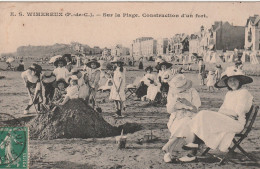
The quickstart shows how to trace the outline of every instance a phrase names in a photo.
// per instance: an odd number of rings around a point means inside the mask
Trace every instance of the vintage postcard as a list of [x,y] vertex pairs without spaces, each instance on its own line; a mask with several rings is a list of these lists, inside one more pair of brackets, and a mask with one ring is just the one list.
[[260,2],[0,2],[0,168],[10,169],[22,168],[66,168],[70,169],[83,168],[129,168],[133,169],[196,168],[260,168],[260,120],[258,112],[260,100]]

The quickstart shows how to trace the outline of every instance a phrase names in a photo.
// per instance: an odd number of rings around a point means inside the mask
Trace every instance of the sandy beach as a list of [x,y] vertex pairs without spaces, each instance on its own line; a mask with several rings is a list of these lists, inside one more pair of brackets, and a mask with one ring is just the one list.
[[[108,92],[98,94],[97,100],[103,111],[102,114],[103,118],[113,126],[118,126],[127,123],[142,126],[136,127],[136,131],[126,134],[127,138],[126,149],[118,149],[115,141],[115,137],[83,139],[76,138],[66,139],[42,140],[30,140],[29,146],[30,158],[30,168],[145,168],[210,168],[258,168],[260,166],[246,158],[244,155],[237,151],[231,155],[232,162],[228,162],[222,166],[218,166],[218,156],[222,156],[225,154],[218,151],[211,151],[207,156],[198,158],[198,162],[187,163],[183,164],[165,163],[163,160],[163,153],[161,149],[167,141],[170,134],[166,124],[170,115],[166,111],[165,106],[153,107],[155,106],[146,106],[148,102],[136,101],[134,97],[130,97],[126,102],[127,108],[123,113],[126,117],[119,119],[114,119],[112,116],[114,113],[113,103],[108,100]],[[26,89],[23,83],[19,72],[7,71],[1,72],[6,78],[0,80],[0,98],[1,112],[10,114],[17,118],[23,117],[23,110],[29,100]],[[201,110],[205,109],[216,110],[220,107],[223,101],[226,89],[217,90],[213,93],[208,91],[206,86],[200,86],[196,71],[192,71],[184,73],[187,78],[193,81],[193,87],[196,88],[200,95],[202,103]],[[242,146],[245,150],[256,158],[260,160],[260,119],[258,114],[258,116],[252,130],[247,138],[243,141]],[[260,100],[260,77],[256,76],[252,76],[254,82],[246,87],[254,97],[254,104],[259,106]],[[127,84],[133,82],[136,76],[142,76],[144,72],[132,67],[127,67]],[[149,143],[138,144],[138,140],[151,133],[159,139]],[[180,157],[186,153],[185,151],[180,148],[174,152],[175,156]]]

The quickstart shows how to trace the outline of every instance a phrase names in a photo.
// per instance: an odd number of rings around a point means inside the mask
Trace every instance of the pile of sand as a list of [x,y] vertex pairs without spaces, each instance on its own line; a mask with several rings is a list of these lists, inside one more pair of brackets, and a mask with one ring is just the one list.
[[99,113],[95,111],[82,100],[78,99],[76,100],[71,100],[63,106],[59,107],[53,112],[49,112],[44,114],[40,114],[30,121],[28,124],[30,131],[30,139],[45,139],[68,138],[93,138],[113,136],[120,134],[121,127],[115,127],[106,122],[103,118]]

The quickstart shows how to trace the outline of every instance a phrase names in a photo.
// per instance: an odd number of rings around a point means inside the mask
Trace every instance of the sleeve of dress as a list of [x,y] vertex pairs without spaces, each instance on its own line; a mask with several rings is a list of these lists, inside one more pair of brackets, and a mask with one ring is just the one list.
[[201,106],[201,102],[199,94],[196,90],[196,89],[193,88],[191,92],[192,99],[191,102],[197,109]]
[[241,89],[241,91],[239,93],[238,97],[239,99],[237,103],[236,108],[235,110],[238,115],[238,121],[239,121],[244,124],[246,119],[245,120],[245,115],[250,109],[252,105],[253,100],[253,96],[248,92],[249,91],[245,89]]

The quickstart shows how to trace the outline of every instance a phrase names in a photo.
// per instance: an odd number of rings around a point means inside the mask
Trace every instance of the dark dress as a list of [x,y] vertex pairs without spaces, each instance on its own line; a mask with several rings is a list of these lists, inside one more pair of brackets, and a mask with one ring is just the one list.
[[148,86],[143,83],[145,82],[141,82],[141,85],[137,88],[136,92],[137,98],[140,98],[148,94],[147,93]]
[[139,64],[139,69],[142,70],[143,68],[143,64],[142,60]]

